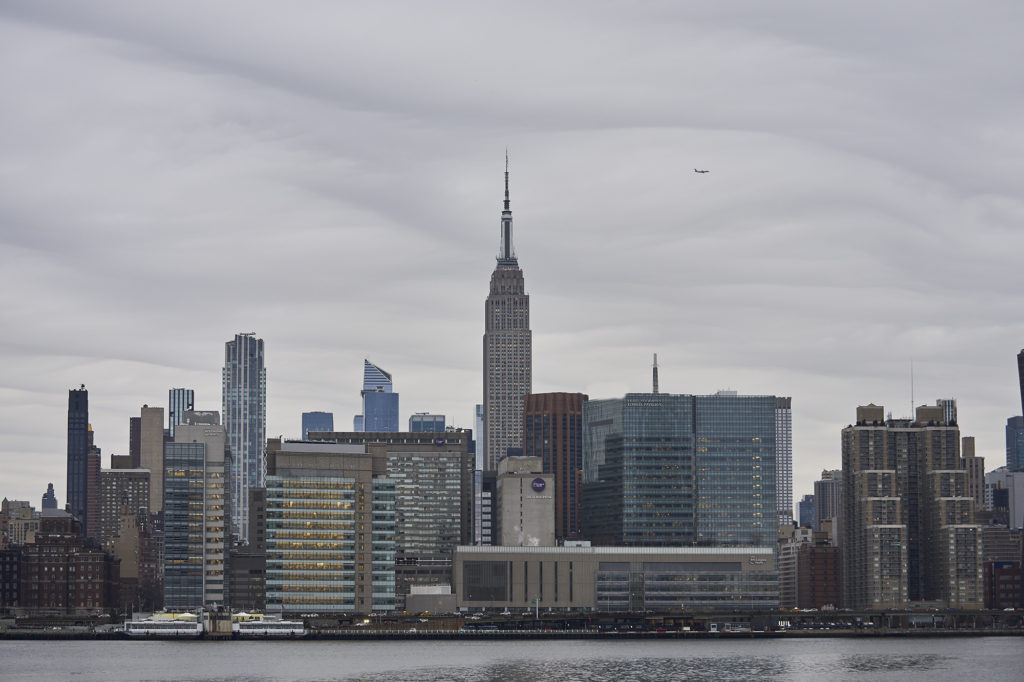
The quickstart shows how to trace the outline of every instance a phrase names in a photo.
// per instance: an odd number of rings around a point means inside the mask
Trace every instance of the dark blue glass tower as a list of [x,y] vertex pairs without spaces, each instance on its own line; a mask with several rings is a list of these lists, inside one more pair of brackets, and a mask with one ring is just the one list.
[[66,496],[72,513],[81,523],[82,533],[88,526],[88,505],[87,460],[89,446],[88,429],[89,425],[88,408],[88,392],[83,384],[79,390],[69,390],[68,415],[67,461],[67,481]]
[[303,440],[307,439],[310,432],[334,432],[333,413],[329,412],[315,411],[302,413],[301,427]]
[[363,406],[362,423],[364,432],[399,432],[399,394],[393,392],[392,375],[367,360],[364,360],[364,380],[361,392]]

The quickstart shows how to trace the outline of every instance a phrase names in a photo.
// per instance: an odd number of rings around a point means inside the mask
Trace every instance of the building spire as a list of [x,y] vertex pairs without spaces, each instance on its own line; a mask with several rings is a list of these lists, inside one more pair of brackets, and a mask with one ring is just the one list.
[[657,360],[657,355],[658,354],[654,353],[653,358],[653,393],[658,395],[659,391],[658,369]]
[[498,268],[518,268],[518,264],[512,241],[512,215],[510,207],[509,186],[509,169],[508,150],[506,147],[505,184],[505,190],[503,210],[501,216],[501,239],[498,257]]
[[505,188],[504,207],[504,211],[510,211],[509,182],[509,164],[508,149],[506,146],[505,165]]

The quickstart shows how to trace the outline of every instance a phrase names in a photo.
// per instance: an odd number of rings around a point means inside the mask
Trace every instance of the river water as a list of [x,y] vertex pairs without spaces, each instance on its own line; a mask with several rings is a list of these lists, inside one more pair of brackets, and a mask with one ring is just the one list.
[[902,681],[907,680],[993,682],[1024,680],[1024,637],[968,638],[779,639],[619,641],[390,641],[360,642],[338,641],[264,642],[36,641],[0,641],[0,680],[22,682],[68,680],[91,682],[206,680],[221,682],[256,680],[271,682],[299,680],[451,680],[498,681],[587,680],[618,682],[633,680],[807,680],[831,682],[850,680]]

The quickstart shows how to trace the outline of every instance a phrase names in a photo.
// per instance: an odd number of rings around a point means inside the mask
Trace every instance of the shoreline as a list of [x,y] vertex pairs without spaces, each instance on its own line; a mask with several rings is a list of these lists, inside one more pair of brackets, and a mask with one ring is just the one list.
[[0,630],[0,640],[63,640],[228,642],[237,641],[358,641],[431,640],[465,641],[512,640],[676,640],[702,640],[713,639],[734,641],[743,639],[892,638],[1024,637],[1024,629],[964,630],[938,629],[850,630],[802,630],[732,633],[695,631],[687,632],[630,632],[568,631],[549,630],[541,631],[519,630],[489,631],[430,630],[413,632],[407,631],[321,631],[299,636],[192,637],[182,636],[156,636],[130,637],[122,632],[74,632],[23,630]]

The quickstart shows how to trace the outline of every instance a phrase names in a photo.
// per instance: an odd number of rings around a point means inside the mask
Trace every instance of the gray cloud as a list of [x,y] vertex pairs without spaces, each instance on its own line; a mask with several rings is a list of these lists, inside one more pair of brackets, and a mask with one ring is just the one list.
[[535,390],[580,390],[600,398],[648,388],[650,353],[659,352],[663,390],[704,393],[723,388],[794,396],[795,497],[804,494],[821,468],[838,466],[839,429],[869,400],[903,414],[910,409],[909,363],[914,360],[916,402],[958,397],[963,432],[975,435],[990,468],[1002,463],[1004,419],[1019,412],[1012,357],[1024,344],[1020,275],[1024,96],[1016,70],[1024,57],[1018,38],[1024,12],[1014,3],[863,3],[843,7],[803,2],[685,6],[678,3],[340,4],[66,2],[8,2],[0,10],[0,83],[8,105],[0,109],[0,425],[0,495],[37,500],[51,480],[63,500],[66,388],[87,383],[97,441],[106,453],[127,451],[127,420],[142,403],[163,404],[169,386],[193,386],[201,407],[219,409],[223,343],[238,331],[255,331],[267,341],[269,433],[296,435],[302,410],[332,409],[341,428],[357,410],[362,357],[369,357],[394,373],[404,412],[439,411],[466,427],[479,400],[483,301],[496,249],[503,149],[510,146],[517,248],[533,304]]

